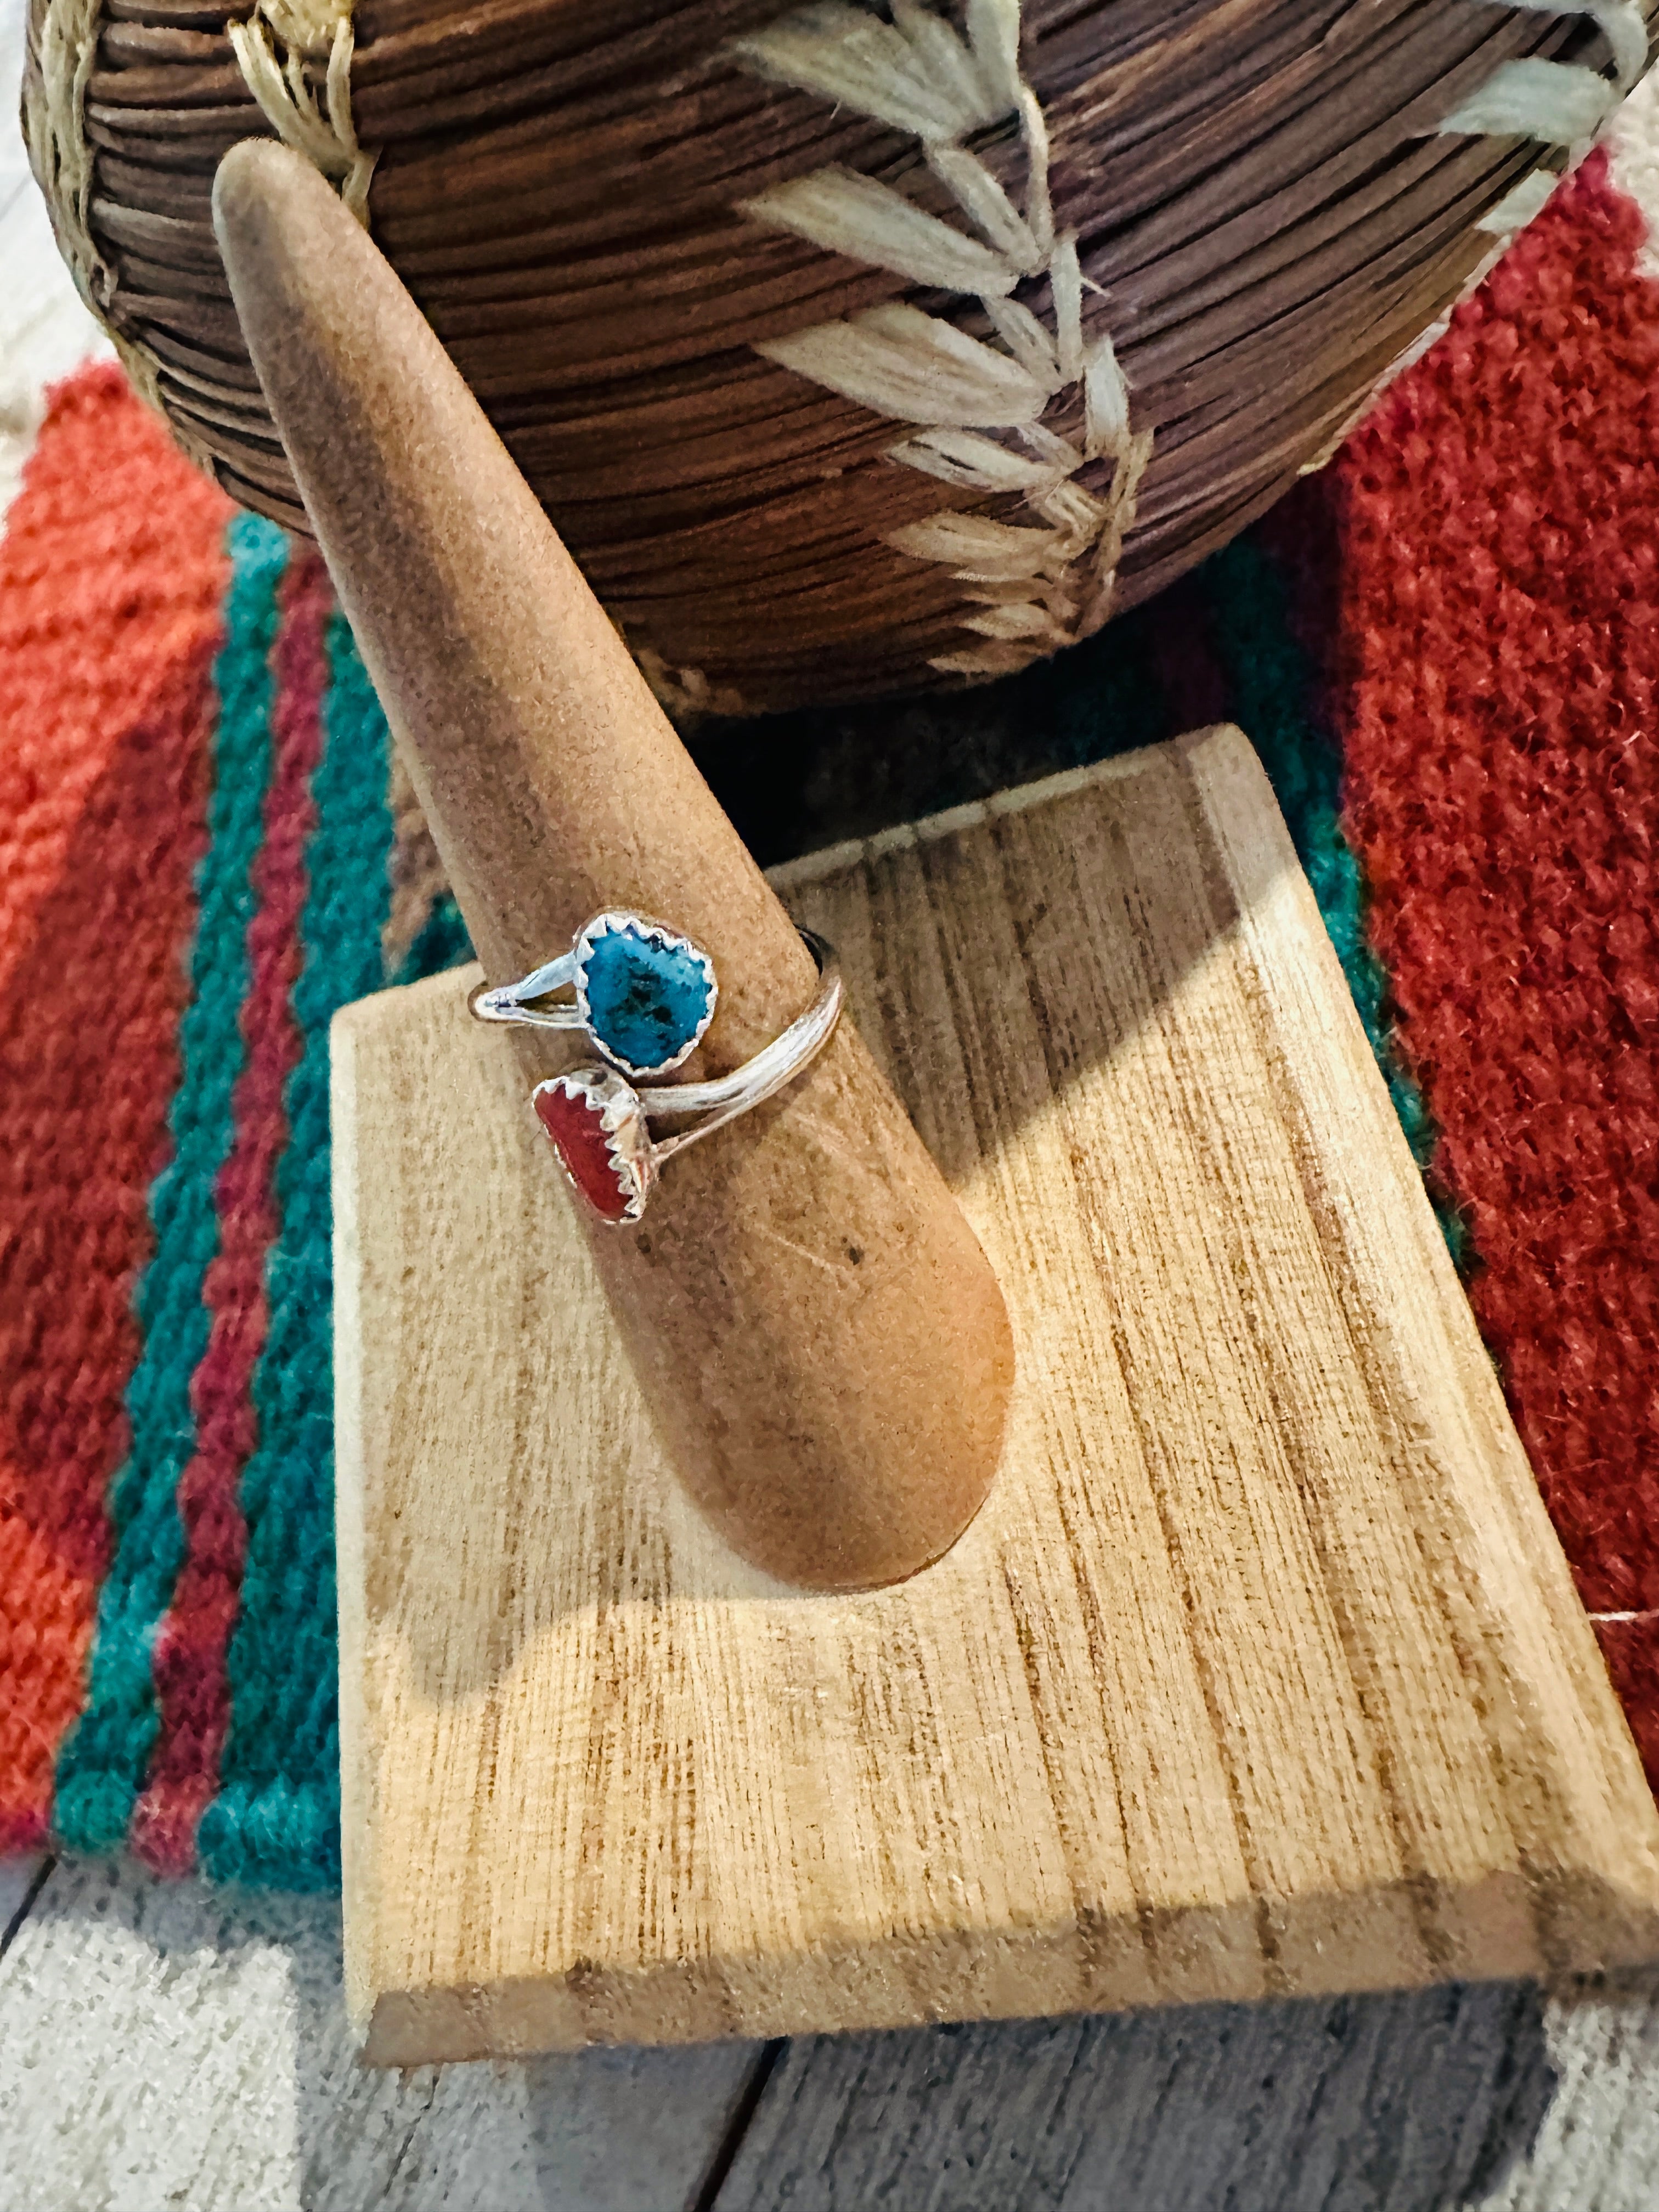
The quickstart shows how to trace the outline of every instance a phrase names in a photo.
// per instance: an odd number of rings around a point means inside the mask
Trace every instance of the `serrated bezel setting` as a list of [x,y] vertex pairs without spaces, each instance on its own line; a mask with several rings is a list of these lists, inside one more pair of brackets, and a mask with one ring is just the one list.
[[[580,931],[573,945],[574,997],[577,1013],[594,1047],[610,1064],[635,1079],[647,1079],[668,1073],[681,1065],[698,1047],[714,1018],[720,989],[713,959],[695,940],[668,925],[626,909],[607,909],[593,916]],[[647,1062],[628,1057],[597,1019],[589,993],[589,971],[594,951],[603,940],[614,935],[631,939],[637,945],[665,953],[697,973],[704,993],[701,1013],[687,1036],[670,1054]]]

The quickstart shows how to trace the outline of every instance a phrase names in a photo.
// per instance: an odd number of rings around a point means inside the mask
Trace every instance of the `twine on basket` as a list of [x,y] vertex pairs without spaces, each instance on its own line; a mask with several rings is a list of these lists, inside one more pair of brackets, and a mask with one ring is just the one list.
[[[226,29],[244,79],[263,112],[283,141],[306,157],[337,188],[343,203],[365,228],[368,228],[368,192],[377,156],[360,147],[352,115],[350,72],[355,45],[351,0],[341,9],[333,0],[262,0],[247,20],[227,21]],[[320,106],[307,70],[307,63],[325,62],[325,106]],[[280,62],[272,37],[285,49]]]
[[[727,52],[752,73],[823,98],[917,137],[927,165],[978,235],[964,234],[876,179],[831,167],[739,203],[750,218],[937,291],[975,298],[1001,349],[912,305],[893,302],[757,344],[758,353],[883,416],[920,427],[886,452],[889,459],[966,489],[1018,495],[1039,522],[1019,525],[948,508],[887,534],[886,543],[915,559],[940,563],[965,587],[963,627],[987,641],[931,660],[939,672],[983,678],[1010,672],[1100,629],[1110,613],[1117,567],[1153,439],[1131,429],[1129,391],[1108,331],[1084,331],[1082,277],[1075,231],[1055,234],[1048,183],[1048,135],[1042,106],[1020,70],[1021,0],[968,0],[963,32],[919,0],[892,0],[890,23],[847,0],[820,0],[732,45]],[[1012,117],[1017,119],[1026,162],[1020,208],[963,141]],[[1041,417],[1081,391],[1081,438],[1063,436]],[[1087,465],[1110,459],[1110,487],[1099,497],[1075,480]],[[1021,285],[1048,289],[1047,319],[1013,296]]]
[[1583,15],[1591,20],[1602,34],[1612,57],[1613,76],[1584,64],[1565,64],[1532,56],[1503,62],[1477,93],[1450,112],[1439,125],[1440,133],[1517,137],[1560,147],[1588,143],[1637,81],[1647,62],[1648,40],[1645,15],[1637,0],[1508,0],[1510,4],[1525,11],[1554,16]]
[[[146,403],[165,416],[157,356],[143,342],[114,326],[111,315],[117,279],[92,235],[90,216],[94,159],[83,127],[86,88],[96,61],[104,0],[57,0],[43,12],[39,28],[36,70],[25,78],[21,118],[32,168],[47,199],[60,251],[82,301],[106,331],[131,383]],[[171,426],[175,441],[192,461],[212,472],[212,454],[188,429],[173,421]]]
[[[165,400],[161,377],[181,373],[114,318],[119,279],[93,235],[91,219],[95,157],[86,131],[85,104],[103,26],[104,0],[49,0],[40,18],[34,70],[25,76],[21,120],[32,167],[52,210],[58,244],[82,299],[106,331],[131,382],[148,404],[167,420],[175,440],[197,465],[216,474],[214,453]],[[367,226],[367,193],[376,156],[359,147],[352,121],[349,78],[354,39],[349,0],[342,14],[334,0],[263,0],[246,22],[228,22],[225,29],[250,90],[276,131],[338,185],[343,203]],[[326,55],[325,113],[320,109],[305,74],[306,61]],[[239,393],[199,375],[188,380],[208,399],[235,404]],[[273,31],[287,51],[280,64],[270,41]]]
[[1557,15],[1583,15],[1595,21],[1610,52],[1612,75],[1585,63],[1561,63],[1536,58],[1504,61],[1473,97],[1459,104],[1437,125],[1437,134],[1526,137],[1546,148],[1567,149],[1565,161],[1534,168],[1473,226],[1495,241],[1468,274],[1457,298],[1401,352],[1299,473],[1307,476],[1325,467],[1393,383],[1424,357],[1447,333],[1457,308],[1472,295],[1547,202],[1559,180],[1582,161],[1600,131],[1638,81],[1647,62],[1648,36],[1644,15],[1637,0],[1510,0],[1525,11]]
[[[1131,429],[1129,391],[1108,331],[1085,336],[1076,232],[1055,235],[1048,185],[1048,135],[1042,107],[1020,70],[1021,0],[967,0],[962,31],[923,0],[890,0],[890,22],[854,0],[815,0],[763,31],[732,41],[726,51],[753,74],[827,100],[917,137],[928,167],[978,234],[966,234],[877,179],[829,167],[738,204],[750,218],[936,291],[976,298],[1002,350],[910,304],[888,304],[757,344],[757,352],[880,415],[924,427],[888,450],[888,459],[975,492],[1018,494],[1047,528],[945,510],[887,535],[896,550],[945,566],[976,610],[961,620],[988,643],[932,659],[934,670],[977,678],[1008,672],[1100,629],[1111,612],[1117,568],[1154,438]],[[1645,18],[1637,0],[1515,0],[1531,12],[1590,16],[1607,41],[1613,72],[1536,58],[1508,60],[1439,124],[1440,134],[1503,136],[1583,149],[1638,77],[1649,51]],[[1500,240],[1468,283],[1471,291],[1549,196],[1557,172],[1529,174],[1477,225]],[[1012,116],[1018,118],[1027,170],[1022,209],[963,142]],[[1445,332],[1449,313],[1399,356],[1309,467],[1322,466],[1390,382]],[[1081,387],[1085,409],[1080,443],[1060,434],[1040,418]],[[1099,498],[1074,481],[1083,468],[1105,458],[1114,463],[1109,490]],[[1048,285],[1048,321],[1013,298],[1017,287]]]

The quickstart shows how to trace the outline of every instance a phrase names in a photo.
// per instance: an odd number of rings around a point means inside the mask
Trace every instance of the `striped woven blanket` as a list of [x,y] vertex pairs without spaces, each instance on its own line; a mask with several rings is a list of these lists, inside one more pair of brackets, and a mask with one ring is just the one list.
[[[178,457],[111,367],[94,367],[58,389],[0,546],[0,1849],[131,1850],[155,1866],[293,1887],[338,1877],[332,1533],[328,1022],[342,1003],[465,957],[465,934],[317,555],[233,508]],[[711,781],[763,860],[1221,718],[1238,720],[1263,755],[1653,1775],[1659,1779],[1659,293],[1644,270],[1646,224],[1593,156],[1333,465],[1192,580],[1055,664],[958,700],[706,730],[698,740]]]

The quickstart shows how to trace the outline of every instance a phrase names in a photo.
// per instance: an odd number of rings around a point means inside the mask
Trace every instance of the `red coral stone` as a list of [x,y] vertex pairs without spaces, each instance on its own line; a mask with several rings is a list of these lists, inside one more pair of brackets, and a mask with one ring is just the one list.
[[602,1107],[582,1091],[556,1082],[541,1086],[533,1096],[534,1107],[572,1183],[599,1214],[608,1222],[619,1223],[626,1219],[633,1190],[623,1167],[613,1156],[610,1137],[602,1126]]

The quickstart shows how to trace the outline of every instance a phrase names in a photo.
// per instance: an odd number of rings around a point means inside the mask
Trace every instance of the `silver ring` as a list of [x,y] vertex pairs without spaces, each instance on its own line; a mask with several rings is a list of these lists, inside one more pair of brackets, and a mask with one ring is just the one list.
[[[573,1188],[600,1219],[619,1227],[640,1220],[663,1167],[672,1157],[778,1092],[810,1064],[828,1042],[842,1012],[844,993],[835,948],[812,931],[799,929],[819,969],[819,989],[805,1012],[748,1061],[723,1079],[640,1091],[627,1078],[666,1072],[684,1060],[708,1029],[718,990],[712,959],[690,939],[666,926],[623,910],[607,910],[579,931],[572,950],[514,985],[473,990],[468,1006],[480,1020],[583,1030],[610,1065],[584,1065],[537,1084],[530,1099]],[[690,1119],[695,1125],[659,1140],[651,1135],[652,1121]],[[593,962],[583,954],[609,938],[624,940]],[[707,1000],[700,1005],[690,960],[702,963]],[[548,1006],[550,992],[574,986],[574,1000]],[[647,1066],[623,1056],[629,1050],[658,1054]]]

